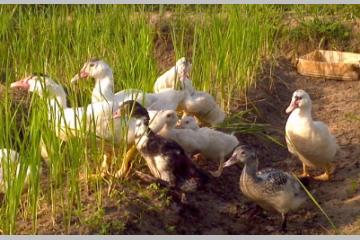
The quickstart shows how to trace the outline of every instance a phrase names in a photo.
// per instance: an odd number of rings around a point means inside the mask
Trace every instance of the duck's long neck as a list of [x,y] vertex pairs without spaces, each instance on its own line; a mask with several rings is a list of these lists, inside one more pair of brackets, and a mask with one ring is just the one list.
[[297,108],[291,113],[291,117],[296,119],[296,122],[299,123],[301,122],[301,125],[312,125],[313,123],[312,115],[311,112],[311,108],[301,109]]
[[[173,131],[173,129],[176,127],[172,125],[174,124],[165,123],[164,122],[163,127],[158,127],[159,132],[160,130],[160,135],[165,135],[169,136],[170,133],[170,135],[174,134]],[[159,125],[161,125],[160,123]]]
[[311,107],[307,107],[309,108],[301,109],[298,114],[303,117],[305,117],[311,120],[312,120]]
[[135,133],[135,140],[136,148],[139,150],[143,148],[147,143],[150,137],[151,138],[156,134],[149,128],[145,129],[143,129],[143,131]]
[[48,116],[49,120],[54,120],[57,122],[62,120],[59,119],[62,119],[64,110],[65,109],[68,107],[66,101],[66,94],[64,90],[63,92],[59,92],[56,96],[48,100]]
[[104,101],[104,100],[108,101],[112,101],[113,100],[114,92],[114,85],[113,74],[111,73],[109,73],[104,76],[104,77],[97,79],[92,93],[92,102]]
[[63,108],[64,109],[68,107],[67,104],[66,98],[66,94],[65,91],[59,91],[54,98],[49,99],[49,106],[53,108],[57,109],[57,107]]
[[256,173],[258,169],[258,161],[256,157],[247,160],[243,169],[240,179],[240,181],[247,182],[258,182],[259,180],[257,176],[256,177]]
[[170,130],[175,128],[176,126],[176,122],[175,124],[173,123],[165,123],[164,126],[165,129]]
[[255,176],[258,168],[258,161],[256,157],[253,158],[248,160],[247,161],[244,167],[243,172],[246,172],[247,174]]

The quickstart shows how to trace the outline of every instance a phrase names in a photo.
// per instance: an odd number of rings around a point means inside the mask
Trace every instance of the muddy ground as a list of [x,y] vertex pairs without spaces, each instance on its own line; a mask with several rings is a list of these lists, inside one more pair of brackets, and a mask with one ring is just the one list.
[[[166,190],[154,184],[145,183],[132,174],[127,181],[117,183],[111,195],[107,196],[107,183],[103,183],[102,207],[97,208],[95,194],[84,187],[82,192],[83,206],[81,217],[71,217],[70,226],[65,226],[66,217],[60,208],[52,216],[49,196],[44,192],[40,203],[41,207],[38,216],[38,234],[59,234],[63,233],[78,234],[285,234],[278,231],[281,218],[278,214],[261,211],[251,218],[248,212],[256,206],[247,200],[240,192],[238,183],[241,170],[240,165],[225,169],[221,178],[213,178],[203,189],[189,197],[189,203],[186,207],[174,200]],[[289,103],[294,90],[301,88],[309,93],[313,101],[313,119],[324,121],[336,137],[341,150],[337,153],[336,163],[337,167],[332,180],[328,182],[318,182],[311,180],[309,188],[337,227],[335,232],[326,219],[310,200],[304,209],[289,215],[287,234],[299,234],[360,233],[359,215],[360,211],[360,164],[359,160],[360,150],[359,140],[360,121],[354,119],[360,108],[360,81],[338,81],[310,78],[299,75],[288,59],[278,59],[277,63],[264,66],[264,73],[260,75],[256,86],[249,90],[247,94],[248,107],[253,108],[258,122],[268,123],[267,133],[277,137],[284,145],[284,129],[287,118],[285,110]],[[239,135],[239,140],[244,144],[250,144],[256,148],[260,163],[260,168],[271,167],[279,168],[290,172],[301,173],[301,162],[289,154],[286,148],[251,135]],[[31,219],[20,217],[17,229],[19,233],[31,233]],[[199,162],[200,166],[208,170],[216,170],[218,163],[213,162]],[[144,163],[135,165],[135,169],[149,173]],[[320,171],[312,171],[316,176]]]

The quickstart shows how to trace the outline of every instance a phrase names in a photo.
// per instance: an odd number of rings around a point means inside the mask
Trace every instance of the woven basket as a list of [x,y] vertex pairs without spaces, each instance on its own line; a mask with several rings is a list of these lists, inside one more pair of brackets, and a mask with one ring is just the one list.
[[359,80],[360,70],[360,54],[345,52],[322,50],[316,50],[297,59],[297,70],[300,74],[313,77],[322,77],[327,79],[344,80]]

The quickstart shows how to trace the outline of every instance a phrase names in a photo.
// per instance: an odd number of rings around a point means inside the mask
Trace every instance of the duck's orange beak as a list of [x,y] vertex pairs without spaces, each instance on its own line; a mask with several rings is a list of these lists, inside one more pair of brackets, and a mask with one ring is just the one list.
[[22,89],[27,90],[31,87],[30,86],[26,80],[27,79],[24,79],[11,83],[10,88],[18,88]]
[[113,113],[113,119],[116,119],[121,117],[120,109],[117,110],[117,111]]
[[72,83],[74,83],[81,79],[87,78],[89,75],[88,73],[84,71],[79,71],[81,72],[77,74],[69,81]]
[[298,107],[299,107],[298,102],[296,99],[293,99],[288,107],[287,106],[286,113],[288,114],[292,112],[292,111]]

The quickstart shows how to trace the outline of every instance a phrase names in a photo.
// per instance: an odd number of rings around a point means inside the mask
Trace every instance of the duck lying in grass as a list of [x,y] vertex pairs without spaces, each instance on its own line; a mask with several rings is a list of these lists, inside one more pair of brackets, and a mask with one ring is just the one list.
[[[132,134],[131,129],[125,134],[120,120],[113,120],[113,106],[111,102],[103,101],[90,104],[84,107],[71,108],[67,106],[66,99],[66,94],[62,86],[58,84],[48,76],[31,75],[11,84],[11,88],[20,88],[37,94],[44,99],[46,105],[44,109],[48,115],[48,125],[55,133],[60,140],[65,142],[76,137],[88,137],[90,132],[97,135],[96,141],[101,144],[105,152],[103,165],[107,166],[105,161],[113,156],[115,146],[123,142],[134,142],[134,134]],[[52,149],[42,136],[40,144],[41,154],[44,160],[48,162],[50,157],[49,150]],[[101,170],[103,173],[107,172],[106,168]]]
[[92,92],[92,103],[103,101],[111,102],[116,108],[121,103],[127,100],[135,100],[144,105],[149,110],[168,110],[166,109],[176,110],[182,103],[185,97],[185,92],[171,89],[167,89],[159,93],[145,93],[141,90],[135,89],[125,89],[114,94],[114,85],[113,72],[109,65],[102,60],[96,59],[92,59],[85,63],[79,73],[74,76],[71,80],[72,84],[83,78],[95,78],[95,85]]
[[336,138],[329,132],[327,125],[320,121],[313,121],[311,113],[312,103],[309,95],[303,90],[296,90],[293,94],[291,102],[289,106],[286,110],[290,115],[286,123],[285,131],[286,133],[286,141],[289,152],[290,152],[299,158],[303,165],[303,173],[300,177],[305,177],[309,176],[307,167],[321,168],[325,168],[325,173],[319,176],[315,177],[315,179],[325,181],[330,179],[332,165],[331,164],[335,157],[337,151],[339,147],[336,142]]
[[281,214],[282,217],[281,230],[286,230],[287,218],[288,212],[297,210],[303,205],[307,197],[298,181],[290,174],[277,169],[268,168],[258,171],[258,161],[254,151],[246,146],[242,145],[237,147],[230,159],[225,162],[223,168],[228,167],[238,162],[245,163],[240,178],[240,189],[245,196],[255,202],[266,210],[274,211],[274,210]]
[[135,132],[136,146],[137,149],[145,160],[153,176],[167,183],[170,187],[174,187],[185,192],[190,192],[194,191],[204,184],[208,177],[205,173],[198,169],[187,155],[181,146],[174,141],[162,137],[154,133],[149,127],[149,116],[146,109],[136,102],[131,100],[123,103],[119,108],[120,114],[131,114],[132,118],[136,119],[136,128]]
[[[47,100],[48,116],[49,123],[53,125],[56,135],[63,141],[67,141],[71,138],[84,136],[85,137],[90,133],[94,133],[98,136],[97,141],[104,143],[104,150],[109,156],[104,156],[104,160],[112,156],[114,150],[113,147],[125,142],[131,145],[135,143],[135,121],[128,122],[127,133],[124,135],[123,119],[119,118],[113,119],[114,106],[112,101],[104,101],[92,103],[85,107],[69,108],[66,103],[66,94],[62,86],[58,84],[48,76],[31,75],[11,84],[11,88],[21,88],[31,92],[37,93],[41,97],[43,97]],[[46,160],[48,157],[48,151],[46,146],[42,146],[42,155]],[[129,152],[128,158],[132,158],[134,151],[130,154]],[[42,141],[43,145],[47,144]]]
[[[81,131],[85,132],[90,130],[95,127],[97,135],[105,139],[113,139],[113,137],[109,121],[112,120],[112,105],[107,103],[106,101],[90,104],[85,107],[71,108],[67,106],[66,99],[66,93],[61,85],[57,83],[48,76],[31,75],[12,83],[10,87],[13,88],[20,88],[37,94],[46,100],[48,112],[48,118],[55,128],[58,137],[66,142],[70,138],[75,136]],[[117,138],[117,142],[121,141],[121,137],[119,133]],[[121,131],[113,131],[115,134]]]
[[192,86],[192,83],[190,79],[189,80],[189,75],[192,67],[191,62],[187,61],[185,57],[181,57],[176,63],[176,65],[171,68],[162,75],[155,81],[154,88],[154,93],[158,93],[166,89],[182,90],[187,89],[192,94],[194,90]]

